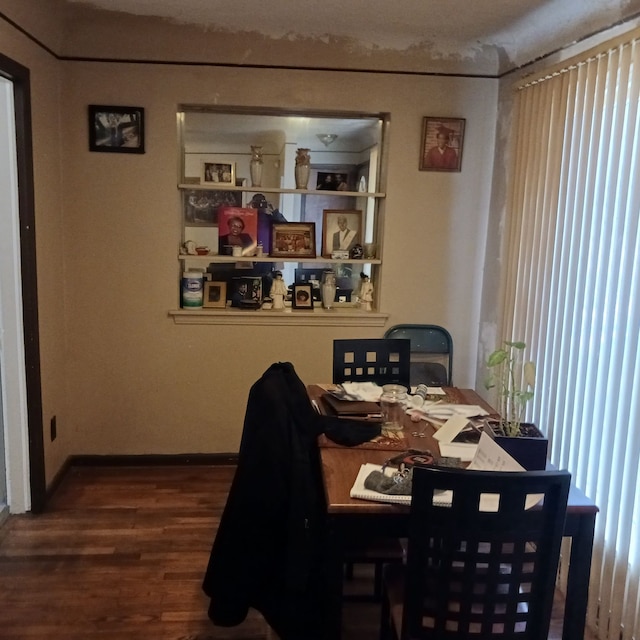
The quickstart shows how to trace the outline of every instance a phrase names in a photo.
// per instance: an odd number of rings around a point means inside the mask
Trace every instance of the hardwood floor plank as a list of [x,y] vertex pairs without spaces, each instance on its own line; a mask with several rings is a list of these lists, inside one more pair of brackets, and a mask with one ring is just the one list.
[[[208,599],[200,589],[209,554],[235,468],[230,466],[170,466],[156,467],[70,467],[43,515],[10,516],[0,531],[0,640],[276,640],[259,614],[252,610],[243,624],[230,628],[215,627],[207,617]],[[343,640],[369,640],[378,636],[378,606],[370,604],[351,603],[345,607]],[[560,614],[554,613],[555,626],[550,639],[560,640]]]

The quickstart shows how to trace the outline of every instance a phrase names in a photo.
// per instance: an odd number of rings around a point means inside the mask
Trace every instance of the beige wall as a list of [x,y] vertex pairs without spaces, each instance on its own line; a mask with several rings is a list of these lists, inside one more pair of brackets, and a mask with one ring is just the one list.
[[[180,228],[175,111],[178,103],[190,103],[381,112],[391,113],[383,279],[374,283],[382,311],[390,314],[387,326],[402,322],[431,322],[448,326],[455,340],[454,381],[461,386],[475,386],[477,342],[497,106],[497,80],[361,73],[57,61],[28,42],[0,21],[0,51],[33,69],[36,150],[36,192],[45,425],[54,413],[58,415],[58,440],[46,444],[48,481],[67,455],[208,452],[236,451],[249,387],[273,361],[292,361],[304,382],[328,380],[331,375],[331,344],[335,337],[380,337],[384,329],[175,325],[166,312],[178,305],[178,264],[176,257]],[[140,155],[89,153],[87,140],[87,104],[141,105],[146,111],[146,154]],[[463,117],[467,120],[462,172],[450,174],[417,171],[422,120],[424,115]],[[167,59],[181,46],[179,38],[166,41],[160,57]]]

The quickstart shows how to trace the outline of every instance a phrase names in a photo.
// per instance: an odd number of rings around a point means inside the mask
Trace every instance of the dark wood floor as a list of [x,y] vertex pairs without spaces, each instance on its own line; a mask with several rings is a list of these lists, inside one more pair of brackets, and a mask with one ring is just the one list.
[[[214,627],[207,617],[208,600],[199,588],[234,469],[228,466],[196,466],[182,467],[71,467],[49,504],[46,514],[11,516],[0,530],[0,640],[63,640],[268,640],[268,629],[259,614],[253,612],[241,626],[229,629]],[[345,608],[344,640],[373,640],[377,637],[378,613],[375,604],[350,603]],[[561,637],[555,623],[550,639]],[[562,611],[555,612],[557,623]]]

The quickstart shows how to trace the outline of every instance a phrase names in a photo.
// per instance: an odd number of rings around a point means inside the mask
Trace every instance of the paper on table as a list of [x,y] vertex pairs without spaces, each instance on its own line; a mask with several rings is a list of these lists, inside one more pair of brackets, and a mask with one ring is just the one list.
[[[428,386],[426,391],[426,395],[446,395],[446,392],[440,387],[430,387]],[[412,386],[410,391],[412,395],[415,395],[417,388],[417,386]]]
[[434,438],[441,443],[448,443],[453,441],[453,440],[462,430],[468,423],[468,418],[458,414],[455,414],[442,425],[434,435]]
[[[483,431],[474,457],[467,469],[472,470],[513,472],[526,470],[489,436]],[[498,496],[491,494],[482,494],[479,507],[481,511],[494,512],[498,510],[499,504]],[[527,496],[524,508],[529,509],[539,502],[542,497],[541,493]],[[452,493],[448,491],[438,496],[438,502],[446,500],[451,501]]]
[[478,446],[479,445],[468,443],[446,443],[440,442],[439,445],[440,453],[442,456],[458,458],[464,462],[468,462],[474,459]]

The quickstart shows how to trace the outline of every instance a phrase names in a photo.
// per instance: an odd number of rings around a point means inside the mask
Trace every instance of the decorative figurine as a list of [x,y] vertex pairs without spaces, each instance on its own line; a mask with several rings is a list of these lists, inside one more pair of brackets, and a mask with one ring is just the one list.
[[372,311],[373,293],[373,285],[371,284],[369,276],[364,272],[360,274],[361,276],[361,285],[359,293],[359,300],[360,306],[363,310],[368,311]]
[[273,302],[272,309],[285,309],[284,300],[287,293],[287,287],[283,280],[281,271],[275,271],[274,276],[269,295]]

